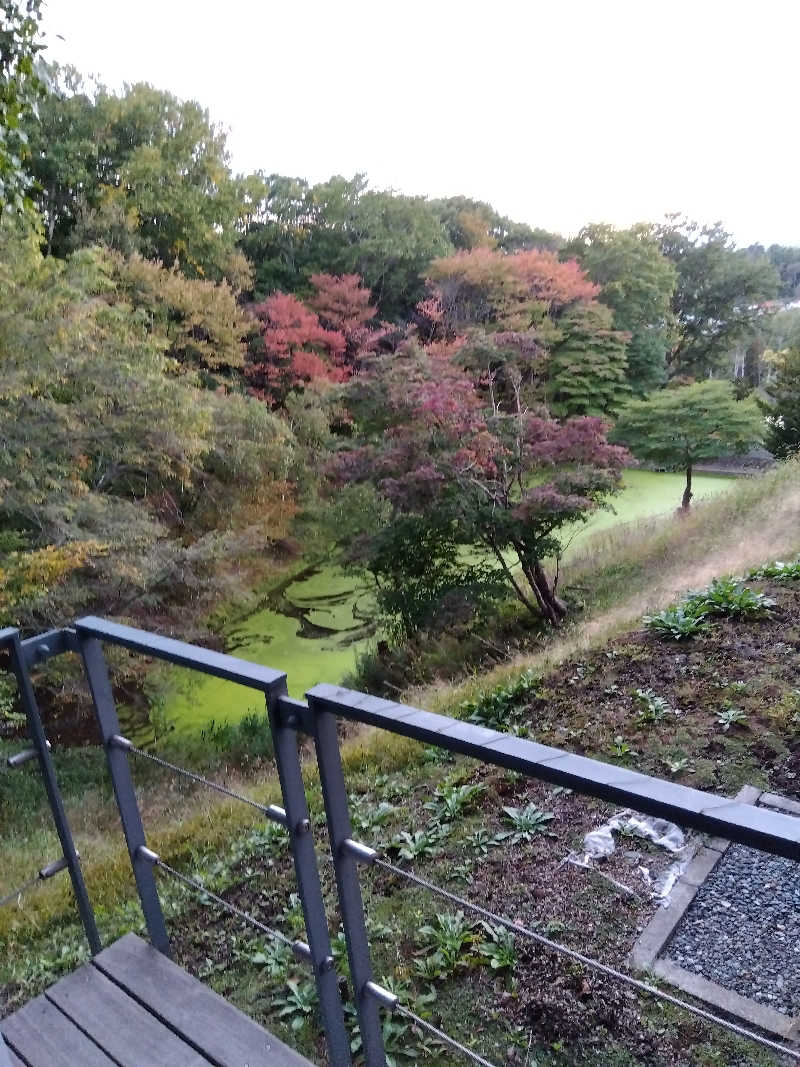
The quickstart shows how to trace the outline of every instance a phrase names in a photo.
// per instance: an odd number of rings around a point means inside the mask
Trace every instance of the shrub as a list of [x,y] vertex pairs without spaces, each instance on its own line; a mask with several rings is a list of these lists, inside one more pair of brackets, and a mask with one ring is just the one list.
[[460,706],[462,715],[470,722],[497,730],[515,730],[519,725],[514,721],[520,709],[519,705],[534,694],[540,682],[539,677],[527,670],[517,680],[497,687],[482,695],[475,701],[463,702]]
[[761,579],[766,578],[778,581],[795,580],[800,580],[800,556],[796,560],[788,562],[776,561],[772,562],[752,571],[748,574],[748,578],[753,579]]
[[763,594],[754,592],[737,579],[729,576],[714,579],[706,589],[689,594],[684,601],[684,609],[697,616],[726,616],[738,618],[762,618],[776,602]]
[[661,612],[644,618],[645,627],[659,636],[676,641],[686,640],[699,636],[708,631],[709,627],[704,613],[700,613],[682,604],[673,606]]

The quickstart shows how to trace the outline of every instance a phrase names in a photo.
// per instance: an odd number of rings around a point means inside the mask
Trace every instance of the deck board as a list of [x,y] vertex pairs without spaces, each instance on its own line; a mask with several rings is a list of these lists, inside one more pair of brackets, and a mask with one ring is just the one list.
[[55,1005],[114,1060],[124,1067],[197,1067],[208,1067],[212,1062],[176,1035],[96,968],[91,966],[82,968],[58,982],[44,996]]
[[226,1067],[311,1067],[310,1062],[286,1046],[265,1029],[136,936],[130,933],[6,1019],[0,1020],[0,1030],[8,1043],[12,1067]]
[[0,1023],[4,1037],[14,1053],[31,1067],[76,1067],[77,1063],[84,1067],[115,1067],[114,1062],[69,1020],[59,1009],[42,996],[28,1003],[11,1016]]

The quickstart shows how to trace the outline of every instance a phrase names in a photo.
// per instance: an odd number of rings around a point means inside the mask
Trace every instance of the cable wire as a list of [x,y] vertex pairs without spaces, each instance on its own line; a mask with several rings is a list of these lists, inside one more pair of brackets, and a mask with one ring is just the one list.
[[642,992],[686,1010],[699,1017],[779,1053],[800,1061],[800,1052],[788,1047],[714,1014],[592,958],[552,940],[537,932],[465,899],[412,872],[405,870],[386,860],[379,857],[374,860],[375,865],[405,879],[506,928],[511,932],[528,938],[587,967],[626,984]]
[[483,1057],[422,1018],[398,1002],[394,1012],[403,1016],[430,1033],[449,1046],[483,1067],[496,1067]]
[[264,924],[254,917],[213,892],[199,882],[183,874],[158,858],[154,864],[194,890],[209,897],[225,910],[251,925],[256,929],[272,938],[277,940],[291,948],[294,948],[294,942],[284,934]]
[[229,798],[243,803],[257,810],[268,818],[275,821],[275,814],[269,807],[236,792],[197,773],[188,770],[150,753],[130,743],[125,747],[127,751],[150,761],[194,782],[205,786]]
[[11,903],[17,899],[30,889],[37,885],[42,881],[38,874],[26,882],[10,893],[0,898],[0,907],[4,906]]

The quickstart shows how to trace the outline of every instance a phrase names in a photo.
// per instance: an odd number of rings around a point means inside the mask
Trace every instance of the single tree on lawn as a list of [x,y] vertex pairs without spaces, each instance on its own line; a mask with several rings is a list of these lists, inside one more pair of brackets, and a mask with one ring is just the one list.
[[667,468],[685,470],[686,483],[681,506],[684,510],[689,508],[692,495],[692,475],[694,466],[699,462],[712,460],[728,454],[742,454],[763,441],[765,432],[764,419],[753,399],[737,400],[730,382],[713,380],[673,389],[666,389],[651,395],[649,399],[630,403],[619,416],[612,439],[625,444],[637,458]]
[[767,387],[768,403],[762,403],[762,408],[767,414],[768,428],[766,445],[777,458],[784,459],[795,453],[800,452],[800,348],[790,348],[773,357],[778,369],[777,378]]

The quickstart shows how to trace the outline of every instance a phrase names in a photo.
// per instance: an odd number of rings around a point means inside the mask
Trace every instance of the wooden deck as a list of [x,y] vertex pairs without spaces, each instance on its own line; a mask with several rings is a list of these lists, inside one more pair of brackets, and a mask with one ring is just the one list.
[[[293,1051],[256,1023],[132,933],[128,934],[0,1023],[12,1067],[248,1067],[311,1067],[308,1061]],[[4,1050],[0,1047],[0,1067],[4,1067]]]

